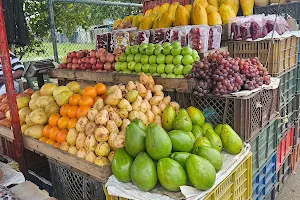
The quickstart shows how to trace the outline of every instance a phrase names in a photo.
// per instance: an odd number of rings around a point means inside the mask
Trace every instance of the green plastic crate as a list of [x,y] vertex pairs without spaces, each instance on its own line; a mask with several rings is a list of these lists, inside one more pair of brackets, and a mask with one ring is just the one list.
[[280,80],[280,107],[281,109],[284,105],[284,103],[289,101],[293,98],[294,98],[296,91],[297,80],[298,74],[298,66],[296,66],[291,69],[283,74],[279,76]]
[[296,109],[297,105],[296,103],[297,99],[298,98],[294,97],[293,98],[286,102],[285,102],[283,107],[281,107],[280,112],[279,111],[280,115],[278,121],[278,141],[282,138],[286,131],[293,125],[294,125],[294,121],[297,117],[298,113]]
[[253,175],[257,173],[262,166],[263,166],[276,150],[277,148],[277,138],[278,124],[278,120],[274,119],[267,124],[264,129],[263,129],[259,132],[257,137],[252,141],[250,142],[251,146],[251,150],[253,155],[252,158],[253,158],[252,163],[252,173]]
[[[299,61],[297,68],[297,72],[296,87],[296,93],[299,94],[300,94],[300,63]],[[300,53],[299,54],[300,56]]]

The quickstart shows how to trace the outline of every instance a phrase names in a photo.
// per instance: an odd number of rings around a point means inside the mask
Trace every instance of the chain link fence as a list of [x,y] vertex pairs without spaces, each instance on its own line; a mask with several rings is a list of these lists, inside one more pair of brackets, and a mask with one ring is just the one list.
[[[130,15],[135,15],[142,12],[142,7],[133,7],[101,5],[80,3],[68,3],[54,2],[53,5],[54,20],[56,28],[55,32],[57,45],[58,56],[59,60],[66,56],[68,52],[82,50],[84,49],[91,50],[96,48],[96,36],[104,32],[110,31],[114,20]],[[26,18],[30,33],[31,45],[27,47],[17,48],[17,53],[23,62],[50,59],[54,60],[54,53],[51,32],[48,0],[44,1],[24,0],[24,9]],[[138,0],[131,3],[141,3],[143,0]]]

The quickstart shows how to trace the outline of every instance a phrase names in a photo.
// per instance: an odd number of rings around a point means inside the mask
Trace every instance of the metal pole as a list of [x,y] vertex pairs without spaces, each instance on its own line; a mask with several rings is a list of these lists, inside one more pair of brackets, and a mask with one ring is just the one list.
[[100,5],[117,6],[134,7],[142,7],[142,4],[131,3],[123,2],[115,2],[107,1],[91,0],[53,0],[53,2],[57,2],[72,3],[78,3],[95,4]]
[[18,109],[16,101],[16,92],[14,86],[13,78],[12,74],[12,70],[9,51],[5,24],[4,17],[3,13],[2,0],[0,0],[0,57],[2,66],[3,74],[5,78],[5,83],[8,100],[9,107],[10,113],[12,120],[12,125],[14,137],[14,150],[16,159],[19,164],[20,171],[27,177],[28,171],[27,164],[25,161],[24,146],[23,141],[23,137],[21,133],[20,120],[19,121]]
[[53,1],[54,0],[50,0],[48,1],[50,22],[51,31],[52,41],[54,54],[54,58],[55,62],[58,62],[59,61],[58,56],[57,44],[56,31],[55,23],[54,18]]

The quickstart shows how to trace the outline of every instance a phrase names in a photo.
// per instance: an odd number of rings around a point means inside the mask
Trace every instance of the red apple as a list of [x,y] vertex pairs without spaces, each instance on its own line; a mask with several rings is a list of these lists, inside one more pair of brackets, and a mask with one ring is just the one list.
[[90,63],[90,57],[86,57],[85,62],[86,63]]
[[99,58],[104,54],[102,52],[98,50],[96,53],[96,57]]
[[73,65],[74,64],[77,64],[78,62],[78,60],[75,56],[72,60]]
[[99,48],[101,49],[97,50],[103,53],[105,53],[107,51],[103,48]]
[[103,54],[100,58],[101,62],[105,63],[106,61],[107,54]]
[[72,51],[74,52],[71,52],[71,56],[69,56],[73,58],[76,57],[76,51]]
[[89,51],[87,50],[82,50],[83,54],[88,55],[89,53]]
[[99,62],[96,64],[96,68],[97,70],[101,69],[102,71],[103,67],[103,63]]
[[72,63],[68,63],[67,65],[67,69],[72,69]]
[[82,59],[80,57],[78,60],[78,64],[81,64],[82,63]]
[[77,69],[78,65],[79,64],[72,64],[72,68],[73,70]]
[[96,56],[96,52],[97,51],[94,50],[90,51],[89,55],[92,57],[95,57]]
[[108,71],[109,70],[111,69],[111,63],[108,62],[104,64],[104,69]]
[[71,56],[71,52],[70,51],[67,55],[68,58],[71,58],[72,54]]
[[115,60],[115,58],[113,54],[109,53],[108,53],[106,57],[106,61],[110,63],[113,63]]
[[83,53],[79,51],[79,52],[76,53],[76,57],[78,58],[82,58],[83,57]]
[[70,63],[72,62],[72,58],[70,57],[68,57],[67,62]]
[[80,64],[80,68],[81,70],[85,70],[85,64]]
[[91,65],[92,64],[96,64],[97,60],[95,57],[92,57],[90,60]]
[[86,63],[85,65],[85,69],[91,69],[92,67],[93,66],[89,63]]
[[58,68],[62,69],[66,67],[64,65],[66,64],[62,63],[58,65]]

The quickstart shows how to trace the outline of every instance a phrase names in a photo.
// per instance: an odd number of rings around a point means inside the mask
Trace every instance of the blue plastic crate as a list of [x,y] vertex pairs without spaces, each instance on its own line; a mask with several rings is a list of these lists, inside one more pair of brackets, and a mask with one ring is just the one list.
[[270,194],[276,183],[276,159],[277,153],[275,152],[258,172],[253,176],[252,187],[252,200],[261,200],[266,198]]

